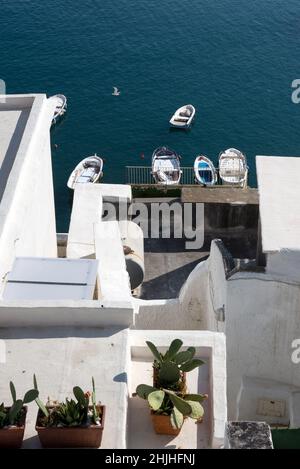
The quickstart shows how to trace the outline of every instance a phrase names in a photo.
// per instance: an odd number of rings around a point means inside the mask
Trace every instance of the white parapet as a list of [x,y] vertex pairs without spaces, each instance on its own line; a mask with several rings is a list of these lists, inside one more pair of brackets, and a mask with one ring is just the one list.
[[102,184],[102,182],[99,186],[99,191],[102,197],[104,202],[108,202],[115,203],[119,202],[120,200],[124,202],[125,201],[129,203],[131,202],[132,198],[132,192],[131,187],[130,185],[114,184]]
[[67,257],[72,258],[95,257],[94,223],[100,223],[102,216],[102,197],[99,184],[76,184],[74,194],[73,206],[69,231],[67,249]]
[[99,295],[102,299],[115,300],[120,300],[131,301],[131,293],[129,281],[129,276],[126,267],[125,259],[118,221],[108,221],[95,224],[95,237],[96,257],[99,262],[98,274],[99,286]]

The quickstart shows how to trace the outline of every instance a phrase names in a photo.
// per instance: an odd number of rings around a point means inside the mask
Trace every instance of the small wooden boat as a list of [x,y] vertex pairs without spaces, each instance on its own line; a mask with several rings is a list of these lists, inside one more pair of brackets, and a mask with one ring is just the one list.
[[68,181],[67,185],[69,188],[74,190],[75,184],[82,183],[96,183],[102,177],[103,173],[102,174],[103,166],[103,160],[95,154],[94,156],[90,156],[82,160],[75,168],[71,174]]
[[54,113],[52,121],[52,125],[56,124],[59,119],[66,113],[67,107],[67,97],[61,94],[59,94],[53,96],[48,99],[56,103],[56,107]]
[[209,160],[206,156],[200,155],[195,159],[194,166],[194,170],[196,181],[200,184],[207,186],[215,185],[217,182],[217,172],[213,164],[210,159]]
[[248,173],[248,168],[247,164],[246,157],[242,152],[234,148],[230,148],[225,151],[220,153],[219,158],[219,175],[222,181],[222,184],[235,186],[242,187],[246,187],[247,183]]
[[170,185],[174,185],[179,184],[181,178],[182,172],[180,169],[180,156],[174,151],[166,147],[159,147],[153,152],[152,159],[152,174],[157,184]]
[[188,104],[178,109],[172,117],[170,121],[170,125],[173,127],[185,129],[190,127],[195,116],[196,111],[195,107],[190,104]]

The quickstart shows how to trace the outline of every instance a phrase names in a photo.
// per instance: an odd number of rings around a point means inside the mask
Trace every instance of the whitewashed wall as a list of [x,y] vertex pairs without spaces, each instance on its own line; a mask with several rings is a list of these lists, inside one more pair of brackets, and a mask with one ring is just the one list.
[[299,250],[283,249],[277,252],[267,254],[267,262],[266,269],[267,273],[286,279],[293,282],[300,282],[300,271],[299,267],[300,259],[300,254]]
[[[283,281],[283,275],[272,276],[266,273],[241,272],[228,276],[228,265],[218,242],[212,242],[210,259],[199,264],[190,275],[183,288],[178,299],[155,301],[136,301],[136,313],[135,328],[140,329],[166,330],[170,328],[177,330],[224,330],[224,323],[217,322],[215,312],[224,306],[225,312],[225,326],[227,349],[228,395],[228,411],[230,419],[236,419],[238,415],[239,395],[243,378],[248,377],[274,381],[274,387],[278,383],[300,387],[300,365],[292,364],[292,341],[300,337],[300,286],[294,281]],[[254,414],[252,418],[258,418]]]
[[293,340],[300,337],[300,286],[276,280],[265,274],[251,273],[237,273],[228,282],[228,300],[226,318],[227,366],[228,378],[228,394],[229,418],[234,420],[237,416],[237,402],[243,376],[272,380],[291,385],[300,386],[300,365],[294,364],[291,359],[292,351],[291,345]]
[[76,326],[101,328],[106,327],[130,327],[133,323],[134,311],[131,302],[117,301],[107,301],[103,302],[95,300],[88,300],[74,301],[70,300],[50,301],[28,301],[18,301],[0,302],[0,327],[34,327],[38,328],[45,327]]
[[49,106],[45,96],[39,94],[35,99],[11,173],[7,185],[0,207],[0,278],[2,279],[11,268],[15,256],[30,256],[57,257],[56,230],[54,200],[50,140],[49,132],[53,110]]

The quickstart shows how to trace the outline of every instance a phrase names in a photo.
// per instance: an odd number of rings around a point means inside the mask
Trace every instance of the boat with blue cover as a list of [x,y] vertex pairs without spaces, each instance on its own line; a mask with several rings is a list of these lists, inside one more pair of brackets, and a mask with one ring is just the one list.
[[217,184],[217,172],[213,164],[210,159],[203,155],[199,155],[195,160],[194,165],[195,180],[196,178],[197,183],[201,184],[205,186],[211,186]]

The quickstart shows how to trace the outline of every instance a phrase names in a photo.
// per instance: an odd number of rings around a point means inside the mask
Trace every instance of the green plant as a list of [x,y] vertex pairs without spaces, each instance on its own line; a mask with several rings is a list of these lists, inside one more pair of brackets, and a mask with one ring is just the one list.
[[170,416],[172,427],[179,429],[183,426],[184,418],[189,417],[199,421],[201,420],[204,414],[204,410],[201,404],[208,395],[192,394],[186,393],[185,374],[199,367],[205,363],[201,360],[195,358],[196,351],[195,347],[190,347],[185,350],[181,350],[183,343],[180,339],[174,339],[170,345],[166,353],[162,354],[152,342],[148,341],[146,343],[153,355],[154,359],[153,365],[154,371],[154,386],[150,386],[143,384],[139,385],[136,390],[136,394],[143,399],[147,400],[151,410],[157,414]]
[[23,406],[35,400],[38,396],[38,391],[34,389],[27,391],[22,399],[17,399],[15,386],[14,386],[13,382],[10,382],[10,389],[12,397],[13,403],[11,407],[5,407],[3,402],[0,407],[0,429],[9,426],[16,426],[20,425],[20,422],[24,411]]
[[8,410],[5,407],[3,403],[0,406],[0,429],[5,427],[6,426]]
[[160,353],[157,348],[152,342],[148,341],[146,343],[153,355],[154,359],[153,368],[154,366],[155,380],[155,385],[159,387],[161,386],[173,389],[180,388],[180,382],[183,378],[183,374],[189,372],[205,363],[201,359],[194,359],[196,350],[193,346],[184,351],[180,351],[183,343],[180,339],[174,339],[165,354]]
[[81,426],[85,424],[87,420],[87,411],[86,407],[79,404],[78,401],[76,402],[72,399],[66,399],[66,403],[61,403],[55,408],[55,412],[52,412],[51,417],[51,426],[62,427],[74,427]]
[[[72,389],[76,400],[67,398],[65,402],[59,403],[53,407],[45,406],[37,397],[36,402],[40,410],[43,417],[40,420],[41,425],[47,427],[69,427],[88,426],[92,424],[96,425],[100,425],[101,421],[101,412],[99,407],[96,402],[96,395],[94,378],[92,378],[92,383],[93,389],[92,393],[88,392],[85,393],[81,388],[77,386]],[[35,389],[38,389],[36,377],[34,374],[34,383]],[[92,401],[92,407],[90,410],[90,397]]]
[[166,415],[170,416],[171,424],[173,428],[180,429],[182,426],[186,416],[199,421],[203,418],[204,410],[201,404],[207,397],[206,395],[194,394],[185,394],[179,395],[179,394],[167,389],[160,389],[143,384],[142,384],[137,387],[136,392],[139,397],[148,401],[148,403],[153,412],[160,415]]

